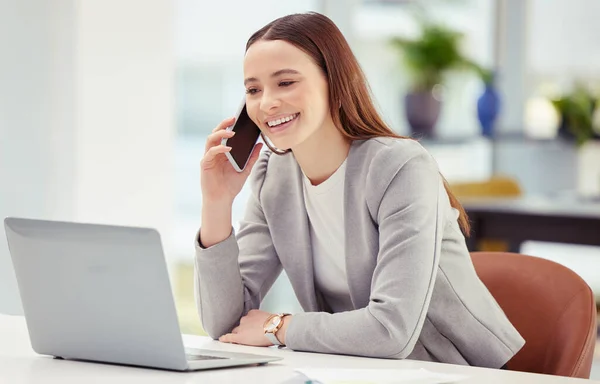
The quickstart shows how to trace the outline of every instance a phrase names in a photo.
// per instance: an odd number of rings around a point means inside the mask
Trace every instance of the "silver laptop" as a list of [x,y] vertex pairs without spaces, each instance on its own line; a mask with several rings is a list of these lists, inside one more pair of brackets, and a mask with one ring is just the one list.
[[4,224],[32,346],[35,352],[60,358],[92,361],[184,371],[261,364],[282,359],[277,357],[203,350],[185,349],[182,338],[159,233],[154,229],[61,222],[6,217]]

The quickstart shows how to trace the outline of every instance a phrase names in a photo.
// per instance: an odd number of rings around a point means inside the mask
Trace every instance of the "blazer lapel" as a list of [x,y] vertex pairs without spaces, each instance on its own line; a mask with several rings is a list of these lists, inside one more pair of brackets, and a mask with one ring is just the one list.
[[371,280],[376,264],[376,254],[378,250],[377,232],[371,222],[366,202],[364,185],[366,168],[363,163],[364,156],[359,152],[362,141],[353,141],[348,156],[346,170],[344,192],[345,256],[347,281],[352,302],[355,309],[367,307],[369,301]]
[[279,182],[282,188],[278,188],[278,193],[270,203],[276,204],[274,212],[280,213],[273,219],[272,232],[272,239],[299,302],[306,312],[320,311],[320,305],[315,291],[313,261],[309,221],[305,206],[302,181],[302,173],[292,154],[288,154],[281,171],[276,173],[281,176]]

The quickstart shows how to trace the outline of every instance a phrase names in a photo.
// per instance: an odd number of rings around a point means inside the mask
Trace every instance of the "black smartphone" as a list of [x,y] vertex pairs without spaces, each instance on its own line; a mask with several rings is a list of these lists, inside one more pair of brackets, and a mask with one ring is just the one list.
[[242,172],[246,167],[251,154],[260,136],[261,132],[259,128],[250,118],[247,113],[246,107],[245,97],[236,114],[236,119],[233,125],[226,130],[231,130],[236,133],[233,137],[223,139],[222,144],[231,147],[231,151],[224,153],[234,168],[238,172]]

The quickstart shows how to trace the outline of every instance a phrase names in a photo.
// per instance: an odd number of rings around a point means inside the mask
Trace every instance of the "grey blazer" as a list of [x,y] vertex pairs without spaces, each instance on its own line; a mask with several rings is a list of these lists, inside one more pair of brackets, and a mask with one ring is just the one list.
[[419,143],[406,139],[378,138],[352,143],[347,161],[344,202],[347,277],[353,309],[333,314],[314,285],[309,223],[304,203],[301,171],[292,153],[278,157],[265,150],[253,170],[250,180],[252,192],[240,230],[222,242],[206,249],[201,248],[196,240],[196,296],[203,327],[211,337],[216,338],[231,331],[248,311],[257,308],[283,268],[286,272],[296,295],[305,312],[294,314],[286,333],[286,346],[295,350],[401,359],[405,358],[495,368],[501,367],[524,345],[524,341],[476,274],[462,234],[457,223],[458,212],[451,207],[440,176],[437,164]]

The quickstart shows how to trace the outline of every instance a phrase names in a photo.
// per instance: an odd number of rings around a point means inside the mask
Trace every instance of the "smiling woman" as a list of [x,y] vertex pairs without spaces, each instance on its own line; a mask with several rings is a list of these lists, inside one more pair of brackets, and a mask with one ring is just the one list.
[[[525,343],[475,273],[464,239],[470,231],[466,214],[447,186],[434,160],[418,142],[397,135],[381,119],[371,101],[366,80],[346,40],[332,21],[318,13],[286,15],[257,31],[247,43],[244,67],[247,113],[276,149],[260,153],[260,144],[255,148],[246,170],[238,174],[224,158],[227,146],[219,145],[233,119],[224,120],[209,136],[201,166],[201,183],[203,196],[202,225],[196,240],[196,296],[203,325],[208,334],[224,342],[261,346],[284,344],[296,350],[402,359],[406,358],[499,368],[503,366]],[[259,310],[261,302],[283,268],[305,312],[272,314]],[[249,176],[252,192],[238,234],[232,230],[231,206]]]
[[[247,90],[246,103],[249,115],[276,147],[287,150],[302,144],[310,137],[317,141],[319,136],[339,135],[329,112],[329,100],[327,79],[322,71],[307,54],[293,45],[283,40],[259,40],[249,45],[244,61],[245,85]],[[272,124],[293,116],[298,116],[290,122],[280,125]]]

